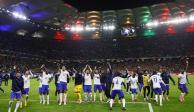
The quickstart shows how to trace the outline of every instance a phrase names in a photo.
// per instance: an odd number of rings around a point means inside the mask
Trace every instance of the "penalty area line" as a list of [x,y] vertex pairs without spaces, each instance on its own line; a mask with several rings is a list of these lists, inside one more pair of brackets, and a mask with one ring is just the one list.
[[149,112],[154,112],[153,109],[152,105],[153,104],[149,103],[148,102]]

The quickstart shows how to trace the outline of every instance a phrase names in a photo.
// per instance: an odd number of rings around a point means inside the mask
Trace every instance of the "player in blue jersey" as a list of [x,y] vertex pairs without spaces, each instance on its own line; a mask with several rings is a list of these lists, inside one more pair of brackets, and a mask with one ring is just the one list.
[[17,69],[16,71],[16,66],[14,66],[14,70],[10,73],[10,78],[12,81],[12,85],[11,89],[10,98],[8,110],[8,112],[11,112],[12,105],[14,101],[15,98],[17,101],[14,112],[18,112],[17,111],[19,107],[21,102],[21,97],[23,89],[24,90],[23,86],[24,88],[24,82],[22,77],[21,76],[21,75]]
[[170,73],[165,70],[161,73],[161,77],[164,83],[165,83],[164,92],[163,94],[165,99],[168,101],[169,101],[169,96],[168,98],[169,94],[170,86],[169,84],[170,80],[172,81],[175,86],[175,81],[174,80],[170,74]]

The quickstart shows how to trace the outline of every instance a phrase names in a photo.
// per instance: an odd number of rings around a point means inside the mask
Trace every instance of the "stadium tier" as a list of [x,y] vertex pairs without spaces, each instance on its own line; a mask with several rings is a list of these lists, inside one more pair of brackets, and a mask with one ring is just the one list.
[[[58,0],[54,4],[52,0],[40,1],[39,0],[31,1],[29,0],[21,2],[12,0],[12,1],[7,2],[4,0],[1,1],[0,16],[6,21],[1,21],[0,26],[0,31],[5,32],[13,32],[21,36],[28,35],[32,37],[43,38],[47,38],[48,36],[51,38],[58,38],[56,32],[60,33],[64,37],[70,38],[73,40],[90,39],[109,38],[126,37],[131,38],[135,38],[152,37],[156,35],[165,35],[163,34],[177,35],[181,33],[190,32],[188,33],[194,32],[193,24],[194,20],[193,14],[194,6],[192,1],[188,0],[176,0],[172,2],[168,2],[153,5],[149,6],[144,6],[132,9],[111,10],[99,11],[92,11],[80,12],[68,4],[64,4],[62,1]],[[35,29],[33,28],[38,28],[39,30],[30,31],[30,29]],[[14,16],[16,18],[11,18],[10,16]],[[26,24],[21,26],[17,24]],[[43,3],[47,1],[47,4]],[[54,7],[59,6],[61,7]]]

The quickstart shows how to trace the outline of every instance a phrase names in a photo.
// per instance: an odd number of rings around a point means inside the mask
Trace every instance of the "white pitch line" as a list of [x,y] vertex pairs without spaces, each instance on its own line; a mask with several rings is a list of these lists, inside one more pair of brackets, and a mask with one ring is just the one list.
[[148,102],[149,112],[154,112],[152,106],[152,105],[153,104],[149,103]]
[[[148,102],[127,102],[125,103],[132,104],[148,104]],[[37,102],[41,100],[32,100],[29,99],[28,101],[36,102],[37,101]],[[7,101],[11,99],[0,99],[0,102],[2,100]],[[48,101],[57,102],[56,100],[55,100],[50,100]],[[66,102],[70,102],[73,103],[77,101],[68,101]],[[101,103],[100,101],[96,101],[97,103]],[[101,102],[103,103],[107,103],[108,102]],[[119,102],[115,102],[113,103],[117,103]],[[94,103],[95,103],[95,102],[94,101]]]

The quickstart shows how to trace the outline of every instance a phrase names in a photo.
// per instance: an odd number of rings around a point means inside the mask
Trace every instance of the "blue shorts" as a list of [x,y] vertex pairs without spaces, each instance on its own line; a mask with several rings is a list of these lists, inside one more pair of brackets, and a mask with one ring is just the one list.
[[38,89],[39,94],[43,94],[42,87],[39,87],[39,91]]
[[94,88],[94,92],[96,92],[98,90],[100,93],[102,90],[102,85],[96,85],[95,83]]
[[122,90],[112,90],[111,98],[114,99],[115,99],[116,95],[118,95],[119,99],[124,98],[124,94],[123,94]]
[[56,89],[59,90],[59,83],[56,84]]
[[162,91],[165,91],[166,89],[166,85],[162,83],[160,83],[160,84]]
[[67,89],[67,83],[65,82],[60,82],[58,85],[58,90],[62,91],[66,91]]
[[154,93],[155,94],[162,94],[162,89],[160,88],[155,88],[153,89]]
[[104,84],[101,85],[103,90],[104,92],[106,90],[106,86]]
[[136,88],[131,88],[131,90],[129,90],[133,93],[131,94],[136,93],[137,95],[138,92]]
[[24,88],[24,94],[27,95],[29,94],[29,88]]
[[138,83],[139,90],[140,89],[144,88],[143,87],[143,83]]
[[42,85],[42,92],[44,93],[48,93],[49,91],[49,85]]
[[169,91],[170,89],[170,87],[167,83],[166,85],[166,90]]
[[16,99],[20,99],[21,97],[21,93],[22,95],[21,91],[19,92],[15,92],[11,91],[10,95],[10,99],[13,100],[16,98]]
[[84,85],[83,90],[85,91],[83,92],[88,92],[88,93],[92,92],[92,86],[90,85]]
[[179,84],[179,89],[183,92],[188,93],[188,89],[186,85],[187,84]]

